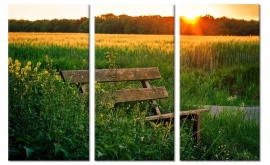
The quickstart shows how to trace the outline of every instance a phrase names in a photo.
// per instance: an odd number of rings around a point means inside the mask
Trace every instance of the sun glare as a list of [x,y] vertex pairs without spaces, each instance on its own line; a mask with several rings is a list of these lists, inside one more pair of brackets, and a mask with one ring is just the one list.
[[184,21],[190,24],[194,24],[198,22],[199,18],[198,16],[196,17],[191,17],[183,16],[182,19],[183,17]]

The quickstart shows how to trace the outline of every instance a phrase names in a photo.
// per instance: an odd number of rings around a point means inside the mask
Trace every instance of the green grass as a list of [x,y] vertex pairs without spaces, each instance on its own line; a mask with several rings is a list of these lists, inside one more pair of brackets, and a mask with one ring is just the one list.
[[180,130],[181,135],[180,148],[180,159],[183,160],[260,160],[260,131],[259,118],[258,114],[249,114],[253,116],[253,119],[249,120],[245,119],[246,115],[245,111],[241,110],[236,110],[230,111],[225,109],[218,114],[214,115],[210,113],[202,114],[201,119],[201,143],[197,145],[194,141],[192,137],[191,123],[188,123],[189,121],[182,120]]
[[[147,102],[124,103],[113,106],[102,103],[102,89],[112,91],[117,89],[141,87],[140,82],[124,82],[120,83],[104,83],[96,84],[95,91],[96,96],[95,101],[95,159],[98,160],[174,160],[174,122],[164,122],[157,124],[151,122],[147,122],[143,119],[147,116],[151,115],[151,105]],[[161,113],[165,113],[174,112],[174,52],[167,52],[163,49],[157,48],[150,48],[145,44],[135,46],[113,46],[109,47],[96,45],[95,50],[95,68],[97,69],[114,67],[121,68],[131,68],[154,67],[158,67],[161,75],[163,79],[150,81],[150,86],[165,86],[169,94],[169,98],[165,99],[157,100]],[[110,60],[109,61],[108,53],[116,57]],[[163,42],[162,36],[159,41],[155,41],[161,43]]]
[[[181,45],[180,60],[181,60],[180,85],[180,109],[185,110],[194,109],[206,105],[235,106],[243,107],[246,106],[260,106],[260,76],[259,53],[259,41],[253,38],[241,37],[183,37]],[[230,111],[225,109],[220,114],[216,115],[209,113],[202,114],[201,119],[201,144],[195,144],[192,137],[192,127],[190,121],[181,120],[180,133],[180,160],[260,160],[260,135],[259,114],[254,114],[254,120],[245,120],[245,111],[239,110]]]
[[[12,57],[13,59],[17,59],[23,63],[24,63],[30,60],[34,63],[41,62],[41,67],[47,69],[48,67],[48,63],[46,59],[47,55],[51,61],[52,59],[52,62],[49,67],[54,68],[52,69],[57,69],[57,71],[63,70],[82,69],[89,69],[89,51],[88,49],[65,46],[49,45],[44,46],[40,45],[21,44],[15,43],[17,44],[9,44],[8,47],[8,51],[9,57]],[[82,62],[84,58],[87,61],[84,66],[82,66]]]
[[[88,58],[88,48],[80,48],[69,46],[58,46],[53,44],[17,43],[10,43],[8,47],[9,59],[8,90],[9,140],[9,160],[89,160],[89,100],[88,96],[81,96],[79,89],[75,86],[71,85],[67,82],[63,82],[58,71],[70,69],[89,69]],[[20,42],[22,38],[14,38]]]

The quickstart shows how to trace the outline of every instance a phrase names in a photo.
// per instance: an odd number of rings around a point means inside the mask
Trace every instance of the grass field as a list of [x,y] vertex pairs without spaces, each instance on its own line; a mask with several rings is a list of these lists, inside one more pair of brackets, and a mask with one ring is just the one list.
[[[30,60],[34,63],[41,62],[41,68],[48,68],[44,65],[48,65],[47,58],[50,58],[50,67],[58,70],[71,69],[89,69],[89,34],[83,33],[9,33],[8,44],[8,49],[9,57],[15,58],[23,63],[27,63],[28,60]],[[85,62],[82,67],[82,61],[85,60]]]
[[[75,69],[89,69],[89,34],[55,33],[9,33],[8,55],[9,81],[9,110],[9,160],[89,160],[89,98],[81,96],[77,87],[62,81],[58,72],[62,70]],[[260,48],[259,37],[234,37],[230,36],[218,37],[197,37],[181,36],[180,47],[180,110],[185,110],[196,108],[202,105],[217,105],[240,106],[239,110],[231,112],[225,111],[218,115],[202,114],[201,129],[202,144],[198,145],[194,144],[191,136],[190,123],[181,121],[180,130],[180,160],[260,160],[260,130],[259,115],[252,120],[245,120],[245,113],[242,109],[246,106],[260,106]],[[174,123],[169,122],[158,124],[143,121],[144,117],[151,115],[150,106],[147,102],[141,102],[121,104],[114,106],[110,104],[103,104],[101,95],[104,90],[115,90],[119,88],[131,88],[140,86],[140,83],[109,83],[103,84],[95,83],[95,145],[95,160],[174,160]],[[170,35],[115,35],[95,34],[95,68],[121,68],[158,67],[163,79],[150,81],[151,86],[165,86],[169,94],[169,98],[158,100],[158,105],[162,113],[169,113],[179,109],[174,104],[174,37]]]
[[58,71],[70,69],[88,69],[89,65],[88,34],[48,33],[9,33],[8,56],[8,66],[9,70],[8,81],[8,88],[9,142],[9,160],[89,160],[89,100],[88,96],[81,96],[80,92],[76,86],[72,86],[67,82],[63,82]]
[[259,115],[255,113],[252,120],[245,120],[246,113],[243,109],[247,106],[260,106],[260,46],[259,37],[215,36],[180,36],[180,110],[186,110],[193,109],[205,105],[238,106],[239,109],[232,111],[225,110],[218,115],[214,115],[209,112],[202,115],[201,130],[201,145],[194,144],[192,138],[192,134],[189,123],[182,120],[180,128],[180,160],[260,160],[260,134]]
[[[174,160],[174,131],[173,123],[158,124],[144,121],[144,117],[150,115],[150,108],[149,104],[142,102],[121,104],[115,107],[102,104],[102,98],[96,97],[95,111],[95,160]],[[174,112],[174,45],[173,36],[161,35],[115,35],[95,34],[95,68],[130,68],[153,67],[158,67],[163,79],[150,82],[151,86],[165,86],[169,94],[169,99],[158,100],[159,106],[161,113]],[[132,83],[96,84],[96,95],[98,96],[102,90],[114,90],[120,88],[131,88],[141,86],[139,83]]]

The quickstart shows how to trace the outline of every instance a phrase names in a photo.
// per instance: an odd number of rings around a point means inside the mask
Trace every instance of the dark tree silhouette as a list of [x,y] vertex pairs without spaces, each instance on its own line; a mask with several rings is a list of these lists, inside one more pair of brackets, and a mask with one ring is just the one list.
[[43,19],[45,20],[35,20],[37,21],[21,20],[9,19],[8,22],[8,31],[11,32],[77,32],[88,33],[89,31],[89,18],[83,17],[80,18],[80,19],[73,20],[75,19],[62,19],[58,20],[58,19],[49,20]]
[[210,15],[206,15],[204,16],[200,16],[197,22],[198,23],[192,24],[188,23],[183,17],[180,17],[180,34],[183,35],[230,35],[247,36],[251,35],[258,36],[260,33],[260,23],[259,21],[251,20],[250,21],[233,19],[233,18],[230,19],[224,16],[219,18],[214,18],[214,17]]

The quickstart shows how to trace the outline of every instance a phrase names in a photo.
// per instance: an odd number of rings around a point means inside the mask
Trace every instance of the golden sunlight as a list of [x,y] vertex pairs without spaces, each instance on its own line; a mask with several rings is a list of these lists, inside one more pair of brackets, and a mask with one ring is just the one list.
[[196,17],[190,17],[184,16],[182,17],[184,21],[190,24],[196,24],[198,22],[199,18],[198,16]]

